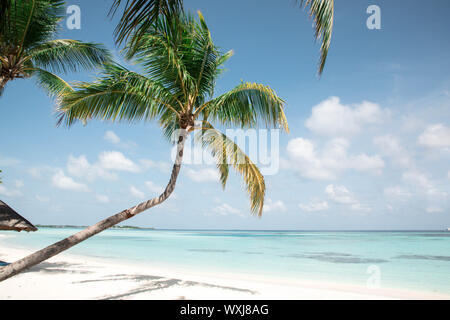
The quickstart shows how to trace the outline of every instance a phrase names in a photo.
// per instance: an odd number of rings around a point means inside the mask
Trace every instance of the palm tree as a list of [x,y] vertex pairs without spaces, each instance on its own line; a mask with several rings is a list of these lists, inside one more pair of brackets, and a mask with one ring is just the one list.
[[7,83],[16,79],[35,77],[39,85],[46,89],[52,95],[58,95],[70,87],[67,83],[54,73],[76,71],[80,69],[86,69],[98,66],[105,62],[110,61],[110,56],[108,52],[103,46],[92,43],[86,43],[74,40],[64,39],[54,40],[54,36],[58,29],[58,25],[64,16],[64,2],[60,0],[2,0],[0,8],[0,96]]
[[[170,17],[183,11],[183,0],[144,0],[134,1],[126,0],[125,7],[125,11],[115,31],[116,39],[117,43],[121,43],[132,35],[131,42],[133,46],[142,35],[156,20],[160,14]],[[300,8],[305,7],[309,7],[309,16],[314,20],[315,28],[315,39],[322,39],[320,53],[321,51],[318,70],[320,76],[323,71],[331,42],[331,38],[334,18],[334,0],[295,0]],[[119,6],[125,2],[124,0],[115,0],[109,13],[114,14]]]
[[243,128],[250,128],[261,124],[270,127],[280,127],[287,131],[288,127],[284,112],[284,103],[271,88],[257,83],[242,83],[226,93],[214,98],[214,89],[216,80],[222,71],[222,65],[232,56],[232,52],[223,53],[214,44],[203,16],[199,12],[199,21],[185,14],[169,17],[161,16],[147,30],[136,43],[125,48],[127,58],[135,60],[143,69],[143,74],[136,73],[116,64],[106,64],[100,77],[92,83],[80,83],[75,86],[73,91],[66,91],[60,99],[61,122],[69,126],[79,120],[85,122],[94,119],[116,122],[123,121],[135,122],[157,120],[167,138],[175,134],[177,149],[176,156],[169,181],[165,189],[159,196],[127,209],[6,267],[0,273],[0,281],[12,276],[61,252],[98,233],[165,201],[173,192],[182,163],[184,146],[187,137],[191,134],[209,151],[216,160],[222,186],[226,185],[230,166],[242,175],[250,200],[251,212],[260,216],[263,210],[265,191],[264,178],[258,168],[244,152],[227,136],[215,128],[213,124]]

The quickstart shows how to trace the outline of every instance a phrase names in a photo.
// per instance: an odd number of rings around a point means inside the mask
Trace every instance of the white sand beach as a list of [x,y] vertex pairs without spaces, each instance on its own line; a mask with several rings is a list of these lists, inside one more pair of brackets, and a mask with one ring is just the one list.
[[[349,285],[313,282],[297,279],[283,279],[260,277],[236,274],[198,274],[169,269],[158,269],[150,266],[119,264],[115,261],[111,261],[63,253],[21,274],[0,283],[0,299],[160,299],[321,299],[450,299],[450,296],[419,292],[389,289],[371,289]],[[10,262],[14,261],[32,252],[24,249],[10,248],[0,245],[0,260]]]

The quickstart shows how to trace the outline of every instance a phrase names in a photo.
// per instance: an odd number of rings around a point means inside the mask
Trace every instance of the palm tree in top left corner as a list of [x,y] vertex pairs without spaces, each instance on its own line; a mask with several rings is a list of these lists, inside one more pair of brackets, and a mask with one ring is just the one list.
[[39,85],[45,89],[50,95],[58,96],[63,92],[70,89],[69,85],[55,73],[61,73],[70,72],[93,68],[111,60],[109,52],[101,44],[89,43],[68,39],[53,39],[59,28],[59,24],[64,17],[64,1],[58,0],[0,0],[0,96],[4,91],[6,84],[14,80],[34,77]]

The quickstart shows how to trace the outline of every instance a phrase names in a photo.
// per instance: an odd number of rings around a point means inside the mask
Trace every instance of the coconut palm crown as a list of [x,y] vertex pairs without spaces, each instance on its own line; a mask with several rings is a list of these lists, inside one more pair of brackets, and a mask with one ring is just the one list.
[[93,118],[109,121],[158,121],[167,138],[179,129],[189,134],[194,132],[195,138],[209,151],[216,160],[222,184],[225,188],[230,166],[243,176],[250,199],[252,213],[261,215],[264,203],[265,187],[264,178],[257,167],[233,141],[212,125],[249,128],[261,125],[280,128],[289,131],[284,112],[284,102],[270,87],[255,83],[243,82],[224,94],[214,97],[214,89],[217,78],[223,71],[222,65],[232,56],[232,51],[224,53],[213,43],[210,32],[200,11],[198,21],[186,13],[174,17],[160,16],[134,44],[125,48],[126,58],[136,61],[143,69],[142,75],[117,64],[106,64],[100,77],[91,83],[83,82],[76,84],[73,91],[66,92],[60,100],[60,122],[70,126],[78,120],[85,122]]
[[46,89],[52,95],[58,95],[63,91],[71,88],[68,84],[53,72],[70,72],[92,68],[111,60],[108,52],[103,46],[93,43],[87,43],[69,39],[61,39],[55,40],[54,36],[59,28],[59,24],[64,17],[64,1],[56,0],[2,0],[0,19],[0,96],[7,83],[16,79],[35,77],[39,85]]

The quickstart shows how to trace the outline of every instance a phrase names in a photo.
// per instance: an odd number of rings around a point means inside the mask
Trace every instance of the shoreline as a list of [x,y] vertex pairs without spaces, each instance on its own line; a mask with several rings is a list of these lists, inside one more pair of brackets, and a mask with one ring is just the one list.
[[[358,300],[377,299],[450,299],[450,295],[390,288],[369,289],[365,287],[348,284],[312,281],[293,278],[293,279],[233,273],[211,273],[184,271],[179,268],[163,268],[130,263],[87,256],[62,253],[18,275],[0,283],[0,300],[13,299],[55,299],[59,300],[72,299],[95,300],[100,299],[162,299],[217,300],[221,299],[248,300],[268,299],[283,300],[321,299],[342,300],[354,299]],[[4,243],[0,243],[0,261],[13,262],[33,252],[33,250],[6,247]]]

